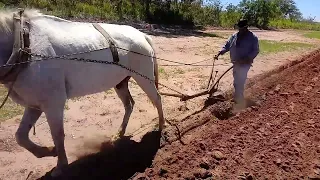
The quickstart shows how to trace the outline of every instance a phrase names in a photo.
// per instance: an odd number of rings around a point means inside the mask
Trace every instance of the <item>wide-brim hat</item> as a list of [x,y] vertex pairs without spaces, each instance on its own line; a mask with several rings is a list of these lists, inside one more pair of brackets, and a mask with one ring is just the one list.
[[241,21],[240,19],[236,25],[240,28],[248,27],[248,21],[245,19],[241,19]]

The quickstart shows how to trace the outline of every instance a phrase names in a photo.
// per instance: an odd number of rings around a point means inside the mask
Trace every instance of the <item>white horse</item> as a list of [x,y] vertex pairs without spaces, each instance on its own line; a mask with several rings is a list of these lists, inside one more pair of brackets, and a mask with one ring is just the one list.
[[[50,156],[58,157],[57,164],[52,173],[53,176],[60,174],[63,168],[68,165],[64,143],[64,130],[63,126],[64,106],[67,99],[100,92],[107,90],[114,87],[117,94],[123,103],[125,108],[125,114],[118,134],[121,138],[124,134],[131,114],[133,109],[134,103],[128,88],[128,81],[130,77],[134,78],[137,83],[148,96],[157,109],[159,117],[159,130],[161,131],[165,125],[161,99],[157,89],[158,69],[155,54],[150,37],[131,26],[100,23],[101,27],[115,40],[117,46],[126,49],[146,55],[144,56],[123,50],[119,50],[119,63],[150,78],[153,82],[116,65],[100,64],[57,59],[32,62],[19,74],[13,87],[10,98],[17,103],[25,107],[25,110],[20,125],[16,133],[16,139],[17,143],[39,158]],[[32,53],[39,54],[46,56],[59,56],[104,48],[109,46],[106,38],[89,23],[74,22],[65,20],[54,16],[44,15],[37,10],[25,9],[23,16],[29,19],[30,25],[30,48]],[[0,11],[0,65],[6,64],[12,52],[14,38],[13,33],[13,10]],[[29,138],[29,133],[31,128],[36,122],[42,113],[45,113],[48,122],[55,147],[42,147],[33,143]],[[82,54],[72,55],[72,57],[84,58],[103,61],[113,61],[112,55],[110,49],[103,50]],[[32,57],[32,60],[40,58]],[[10,83],[4,86],[9,87]]]

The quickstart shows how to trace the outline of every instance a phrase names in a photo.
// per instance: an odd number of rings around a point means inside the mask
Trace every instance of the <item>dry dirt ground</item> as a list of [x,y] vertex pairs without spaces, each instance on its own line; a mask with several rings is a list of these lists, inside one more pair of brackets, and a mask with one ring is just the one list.
[[[319,80],[314,80],[311,87],[311,80],[315,74],[311,71],[308,78],[304,71],[297,68],[298,73],[292,71],[297,83],[293,83],[297,89],[290,89],[288,83],[294,81],[281,81],[286,99],[278,94],[267,95],[262,109],[254,110],[233,118],[234,120],[210,122],[191,133],[187,131],[183,139],[189,145],[183,146],[176,141],[171,145],[167,145],[158,151],[159,146],[154,138],[160,136],[155,132],[146,133],[153,129],[158,123],[156,110],[141,89],[132,81],[130,85],[130,91],[136,103],[128,126],[126,136],[134,136],[130,139],[125,139],[113,145],[105,143],[103,153],[77,160],[81,156],[87,153],[98,151],[99,143],[103,142],[116,133],[122,121],[124,109],[120,100],[113,90],[68,101],[65,113],[65,139],[66,149],[73,175],[79,175],[83,178],[88,177],[99,179],[127,179],[138,171],[142,171],[151,164],[154,155],[157,154],[152,168],[139,176],[151,179],[212,178],[216,176],[233,179],[241,173],[246,172],[252,173],[256,177],[275,177],[281,179],[297,175],[301,176],[310,175],[311,171],[317,173],[319,169],[315,157],[319,156],[319,128],[317,124],[319,113],[319,106],[313,107],[312,99],[320,92],[310,93],[319,89]],[[38,159],[17,145],[14,137],[21,115],[1,123],[0,129],[0,179],[26,179],[29,174],[29,179],[39,179],[56,165],[56,158],[48,158]],[[217,37],[204,33],[183,36],[177,35],[152,33],[158,57],[185,63],[192,63],[212,58],[233,31],[216,30]],[[303,37],[300,33],[293,31],[254,31],[261,40],[271,40],[285,42],[302,42],[316,45],[311,48],[267,54],[262,53],[257,57],[249,74],[250,78],[269,71],[291,61],[318,48],[320,41]],[[205,89],[210,72],[210,67],[177,66],[168,67],[169,62],[159,61],[160,82],[168,86],[187,94],[192,94]],[[201,97],[185,102],[181,102],[176,98],[163,96],[163,105],[166,118],[175,123],[188,122],[206,122],[215,118],[210,114],[189,116],[202,108],[205,97]],[[49,146],[53,145],[49,128],[43,114],[36,124],[36,135],[30,134],[30,138],[36,143]],[[228,55],[224,55],[217,63],[215,70],[219,71],[218,76],[230,66],[228,62]],[[220,90],[224,91],[232,87],[232,74],[228,73],[222,80],[220,84]],[[303,102],[311,104],[308,109],[302,106]],[[165,92],[171,92],[161,86],[160,91]],[[300,119],[293,115],[303,115],[304,119]],[[300,88],[307,88],[305,95]],[[210,60],[200,64],[212,64]],[[264,91],[260,88],[258,95]],[[294,103],[292,111],[290,103]],[[298,95],[294,94],[297,90]]]

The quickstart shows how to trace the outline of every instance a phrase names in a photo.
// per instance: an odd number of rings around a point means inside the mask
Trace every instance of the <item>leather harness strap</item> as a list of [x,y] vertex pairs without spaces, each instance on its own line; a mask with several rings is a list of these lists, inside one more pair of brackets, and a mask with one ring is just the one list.
[[105,38],[108,42],[109,43],[111,52],[113,57],[113,61],[117,63],[119,62],[119,57],[116,45],[114,44],[116,44],[112,37],[97,23],[93,23],[93,25]]
[[[29,25],[29,23],[22,18],[23,10],[20,9],[18,13],[14,13],[13,16],[13,22],[14,26],[13,29],[14,41],[12,54],[6,64],[13,64],[28,61],[30,54],[25,52],[30,52],[29,45],[30,47],[29,31],[29,27],[25,28],[24,27]],[[15,83],[16,79],[21,71],[27,64],[20,64],[20,65],[4,67],[0,69],[0,83],[5,84],[11,83],[9,86],[8,92],[1,105],[0,106],[0,110],[4,106],[8,98],[12,91],[14,83]],[[20,48],[24,50],[25,51],[21,51]]]
[[[20,9],[18,12],[13,14],[13,24],[14,26],[13,31],[14,39],[13,50],[11,55],[9,59],[6,63],[7,64],[12,64],[24,62],[28,60],[30,56],[29,54],[23,51],[30,52],[29,45],[30,47],[29,30],[29,22],[25,20],[25,19],[22,15],[24,11]],[[20,72],[27,64],[19,64],[21,65],[12,66],[8,66],[0,69],[0,83],[5,84],[12,82],[14,82]],[[20,48],[21,49],[25,50],[20,52]]]

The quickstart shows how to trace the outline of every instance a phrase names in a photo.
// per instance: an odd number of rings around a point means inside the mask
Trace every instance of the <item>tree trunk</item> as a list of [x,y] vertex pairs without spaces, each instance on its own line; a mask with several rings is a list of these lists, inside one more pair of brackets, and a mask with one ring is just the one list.
[[151,0],[145,0],[145,9],[146,19],[149,21],[151,19],[150,10],[150,6]]
[[122,0],[118,0],[117,8],[117,12],[121,21],[123,19],[122,8]]

